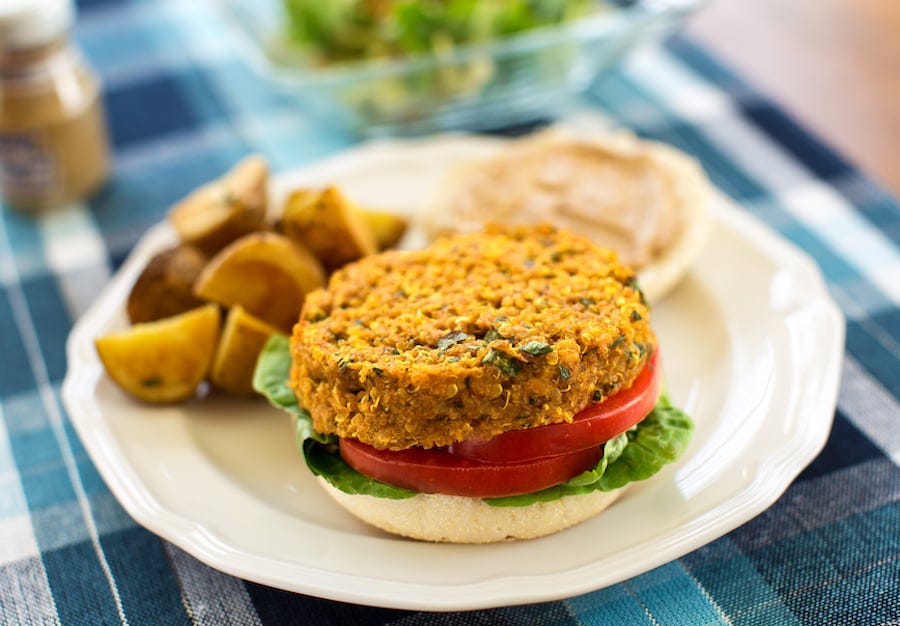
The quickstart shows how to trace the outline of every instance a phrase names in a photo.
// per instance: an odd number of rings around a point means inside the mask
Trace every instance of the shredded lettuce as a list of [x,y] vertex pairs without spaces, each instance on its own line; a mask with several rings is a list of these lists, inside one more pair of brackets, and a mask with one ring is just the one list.
[[[693,423],[689,417],[670,403],[667,395],[663,394],[650,414],[636,426],[605,443],[603,456],[597,466],[561,484],[534,493],[484,500],[492,506],[526,506],[539,502],[547,502],[569,495],[586,494],[596,490],[611,491],[629,483],[647,479],[681,456],[689,443],[693,430]],[[297,401],[295,394],[288,386],[291,361],[288,337],[276,334],[267,343],[260,355],[254,375],[253,386],[256,391],[267,398],[272,405],[289,413],[294,421],[296,441],[309,469],[345,493],[396,499],[413,497],[416,492],[389,485],[364,476],[349,466],[341,457],[337,448],[337,437],[316,432],[310,415]]]

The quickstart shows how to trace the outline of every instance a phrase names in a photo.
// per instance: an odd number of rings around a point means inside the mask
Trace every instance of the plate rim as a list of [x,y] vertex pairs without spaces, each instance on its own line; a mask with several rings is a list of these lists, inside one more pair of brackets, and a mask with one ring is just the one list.
[[[72,328],[66,346],[68,365],[62,388],[62,401],[81,441],[112,494],[137,523],[219,571],[270,586],[333,600],[391,608],[433,611],[465,610],[563,599],[611,585],[678,558],[730,532],[771,506],[824,446],[830,432],[837,398],[844,343],[844,317],[828,292],[823,275],[812,259],[805,253],[719,193],[712,219],[726,225],[795,276],[801,276],[816,297],[804,302],[801,309],[818,309],[830,330],[831,345],[827,349],[827,361],[814,406],[804,405],[804,411],[827,416],[810,422],[805,432],[785,441],[783,457],[776,468],[766,463],[765,472],[739,493],[745,494],[738,509],[733,507],[734,493],[721,504],[684,523],[650,559],[616,564],[616,580],[597,585],[597,579],[587,574],[597,566],[597,560],[570,570],[537,575],[520,574],[445,586],[353,576],[367,584],[347,585],[347,574],[295,563],[280,562],[233,547],[201,523],[170,510],[152,496],[144,483],[128,481],[129,473],[139,477],[131,466],[124,473],[114,459],[123,455],[111,430],[92,432],[91,425],[102,419],[102,408],[95,402],[86,402],[80,390],[92,387],[103,371],[93,350],[94,331],[104,312],[123,305],[108,298],[136,278],[148,253],[174,240],[174,231],[163,221],[144,234],[100,295]],[[275,180],[326,164],[378,153],[382,150],[434,144],[437,140],[381,140],[361,145],[334,156],[281,173]],[[561,590],[546,581],[572,575],[576,583],[570,582]],[[705,520],[714,513],[719,521],[711,538]]]

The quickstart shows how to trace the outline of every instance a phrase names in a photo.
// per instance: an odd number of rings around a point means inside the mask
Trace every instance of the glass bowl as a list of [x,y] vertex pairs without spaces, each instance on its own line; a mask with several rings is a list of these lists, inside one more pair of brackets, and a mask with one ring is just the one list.
[[637,45],[661,37],[703,4],[705,0],[637,0],[629,2],[598,2],[596,10],[582,18],[557,26],[543,27],[482,44],[458,46],[445,55],[423,54],[396,59],[367,59],[313,67],[297,44],[288,40],[286,18],[281,0],[220,0],[224,14],[237,32],[242,51],[251,65],[281,89],[296,96],[301,107],[329,116],[367,135],[406,135],[453,129],[480,130],[509,126],[558,115],[598,76],[615,66],[622,56]]

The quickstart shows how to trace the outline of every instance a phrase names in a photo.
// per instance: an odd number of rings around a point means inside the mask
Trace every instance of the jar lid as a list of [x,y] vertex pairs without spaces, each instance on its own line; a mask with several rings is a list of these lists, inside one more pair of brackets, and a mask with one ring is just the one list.
[[72,0],[0,0],[0,49],[15,50],[36,47],[47,44],[58,38],[66,32],[73,21],[74,9]]

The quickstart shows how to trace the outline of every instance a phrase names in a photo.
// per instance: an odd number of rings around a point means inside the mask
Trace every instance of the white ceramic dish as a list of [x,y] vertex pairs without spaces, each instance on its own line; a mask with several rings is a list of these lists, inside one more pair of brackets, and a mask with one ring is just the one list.
[[[288,419],[264,403],[213,397],[163,409],[141,405],[124,396],[103,373],[92,338],[125,325],[124,304],[129,288],[149,256],[175,239],[167,225],[149,231],[101,296],[74,328],[68,342],[69,370],[62,390],[65,404],[82,441],[112,492],[139,523],[219,570],[267,585],[330,599],[389,607],[432,610],[462,610],[570,597],[619,582],[676,558],[727,533],[771,505],[824,445],[831,427],[843,346],[843,320],[809,258],[720,197],[715,206],[712,237],[686,280],[654,309],[654,322],[663,348],[671,398],[696,419],[696,434],[685,456],[653,479],[635,486],[607,512],[574,528],[538,540],[481,546],[430,544],[394,538],[366,526],[341,510],[315,483],[295,449]],[[275,195],[296,184],[334,182],[369,204],[409,211],[436,180],[446,160],[478,149],[478,142],[447,138],[426,141],[377,143],[279,177]]]

